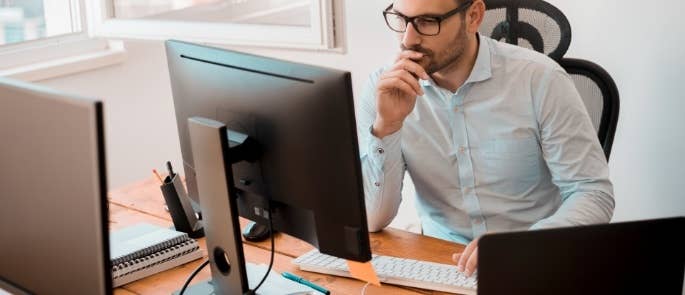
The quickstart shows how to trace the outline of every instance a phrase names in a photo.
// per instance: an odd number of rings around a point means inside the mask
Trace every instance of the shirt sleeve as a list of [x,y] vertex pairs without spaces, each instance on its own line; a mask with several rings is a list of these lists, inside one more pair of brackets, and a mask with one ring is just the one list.
[[380,139],[372,134],[372,126],[376,116],[376,104],[375,89],[382,70],[379,70],[372,74],[361,96],[357,110],[357,127],[364,188],[368,227],[371,232],[380,231],[390,223],[396,215],[401,201],[401,194],[402,184],[405,168],[405,164],[401,151],[401,130]]
[[562,69],[556,69],[547,75],[547,84],[543,81],[538,89],[536,110],[539,124],[541,146],[545,160],[552,176],[552,180],[560,191],[562,203],[559,209],[552,215],[534,224],[530,229],[538,229],[600,223],[606,223],[611,220],[615,204],[612,184],[609,178],[608,164],[585,106],[571,78]]

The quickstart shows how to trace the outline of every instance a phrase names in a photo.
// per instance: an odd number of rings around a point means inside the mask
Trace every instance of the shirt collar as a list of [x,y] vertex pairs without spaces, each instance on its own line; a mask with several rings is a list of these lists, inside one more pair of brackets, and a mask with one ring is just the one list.
[[[483,81],[488,79],[492,77],[490,47],[488,42],[486,38],[483,38],[478,32],[477,36],[479,41],[479,47],[475,63],[473,68],[469,76],[464,84]],[[428,80],[421,79],[419,83],[423,86],[435,86],[434,82],[432,78]]]

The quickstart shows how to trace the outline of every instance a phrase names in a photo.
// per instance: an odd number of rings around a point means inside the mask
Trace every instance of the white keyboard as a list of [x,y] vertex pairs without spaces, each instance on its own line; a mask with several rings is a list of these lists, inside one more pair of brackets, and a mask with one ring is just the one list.
[[[460,294],[477,294],[477,281],[476,274],[469,277],[458,271],[455,265],[451,265],[389,256],[373,255],[371,262],[381,282],[383,283],[413,287]],[[293,260],[294,264],[298,265],[301,270],[334,275],[347,277],[351,277],[347,265],[346,260],[321,253],[315,249]]]

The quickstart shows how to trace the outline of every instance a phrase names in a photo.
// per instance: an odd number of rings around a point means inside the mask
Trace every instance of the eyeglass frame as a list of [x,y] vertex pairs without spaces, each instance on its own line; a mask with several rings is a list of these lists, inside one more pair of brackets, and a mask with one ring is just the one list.
[[[469,8],[473,4],[474,0],[468,0],[461,5],[454,9],[444,14],[436,16],[419,15],[413,17],[409,17],[397,12],[390,11],[393,7],[394,3],[391,3],[382,13],[387,26],[393,31],[400,33],[405,33],[408,27],[408,24],[411,22],[415,29],[420,35],[429,36],[435,36],[440,34],[441,30],[441,23],[446,19]],[[420,31],[414,22],[415,20],[420,18],[427,19],[431,19],[437,21],[438,27],[437,33],[433,34],[425,34]],[[392,28],[388,21],[387,16],[389,14],[403,18],[405,22],[405,27],[404,31],[399,31]]]

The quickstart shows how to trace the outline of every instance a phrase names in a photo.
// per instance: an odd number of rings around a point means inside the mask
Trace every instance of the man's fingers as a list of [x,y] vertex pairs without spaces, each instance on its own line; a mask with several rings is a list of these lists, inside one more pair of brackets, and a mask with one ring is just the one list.
[[398,70],[397,70],[385,73],[381,76],[380,80],[391,78],[398,78],[402,80],[411,86],[417,94],[422,95],[423,95],[423,91],[417,80],[408,73],[409,72]]
[[454,261],[455,263],[458,262],[462,253],[455,253],[452,256],[453,263]]
[[471,276],[475,271],[477,267],[478,259],[478,249],[477,246],[471,254],[467,262],[466,261],[465,274],[467,276]]
[[424,56],[424,54],[420,52],[409,50],[404,50],[396,57],[395,62],[396,62],[402,59],[416,59],[420,58]]
[[420,65],[414,61],[406,59],[403,59],[397,62],[396,62],[392,69],[393,70],[403,70],[411,73],[416,77],[426,80],[430,79],[424,68]]
[[477,242],[478,241],[474,240],[467,245],[461,256],[457,265],[457,269],[461,272],[464,272],[466,265],[467,262],[471,255],[477,247]]
[[410,96],[417,96],[419,95],[411,86],[401,79],[396,77],[389,78],[383,79],[378,82],[378,89],[381,91],[385,91],[395,89],[400,91]]

